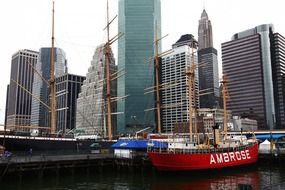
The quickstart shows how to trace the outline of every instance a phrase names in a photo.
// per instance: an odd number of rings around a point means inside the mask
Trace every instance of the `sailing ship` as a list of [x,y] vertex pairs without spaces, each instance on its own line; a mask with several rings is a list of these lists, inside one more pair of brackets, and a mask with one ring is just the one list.
[[[109,21],[109,5],[107,0],[107,25],[105,29],[107,30],[107,41],[104,45],[103,50],[105,58],[106,79],[104,79],[104,83],[106,80],[106,88],[107,120],[108,130],[107,128],[109,142],[108,140],[102,140],[102,138],[94,139],[95,135],[90,135],[86,138],[76,138],[72,136],[66,135],[66,137],[57,137],[56,116],[56,92],[55,69],[55,63],[54,59],[55,55],[54,49],[54,2],[53,0],[52,13],[52,26],[51,49],[51,67],[49,84],[50,98],[50,104],[49,106],[44,103],[36,97],[35,98],[49,108],[50,112],[50,127],[43,127],[50,132],[41,137],[38,130],[42,127],[32,126],[23,126],[32,130],[31,134],[18,135],[12,131],[6,131],[6,126],[4,126],[4,133],[0,133],[0,139],[7,150],[12,151],[24,151],[28,150],[32,148],[37,151],[64,150],[72,150],[76,151],[89,149],[92,144],[96,142],[100,144],[101,148],[108,149],[113,144],[112,140],[113,136],[112,131],[111,114],[111,101],[114,101],[114,97],[111,97],[111,81],[114,75],[118,75],[119,72],[110,74],[110,68],[111,44],[115,42],[122,34],[120,33],[114,37],[110,39],[109,32],[109,27],[111,23],[116,17],[113,20]],[[15,81],[14,81],[17,85],[28,93],[33,96],[33,94],[27,90]],[[34,134],[33,131],[38,131]],[[34,71],[39,74],[36,70]],[[42,79],[44,78],[40,76]]]
[[[227,89],[227,82],[226,77],[223,77],[222,84],[223,88],[224,118],[224,127],[223,136],[219,133],[219,125],[213,126],[212,136],[206,136],[204,143],[199,143],[200,140],[195,123],[195,135],[192,134],[192,122],[193,108],[194,110],[194,116],[196,116],[195,106],[193,107],[193,98],[195,98],[194,78],[196,66],[193,62],[194,52],[193,50],[194,46],[192,43],[192,62],[191,66],[187,67],[186,74],[188,78],[189,118],[189,136],[185,137],[178,134],[177,136],[173,135],[173,138],[161,141],[161,146],[157,145],[154,139],[148,142],[148,155],[154,167],[163,171],[176,171],[199,170],[215,169],[229,167],[245,165],[257,162],[258,158],[258,141],[255,139],[248,139],[244,136],[233,136],[227,135],[227,96],[228,98]],[[194,122],[197,122],[196,117]]]

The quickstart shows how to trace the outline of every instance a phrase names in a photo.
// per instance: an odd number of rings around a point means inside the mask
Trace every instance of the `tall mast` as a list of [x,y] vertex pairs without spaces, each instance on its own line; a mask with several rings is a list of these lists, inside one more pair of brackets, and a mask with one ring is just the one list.
[[159,43],[158,45],[159,40],[157,36],[157,25],[156,23],[156,27],[155,42],[155,73],[156,89],[156,101],[157,117],[157,131],[160,135],[161,133],[161,116],[160,112],[161,108],[160,99],[159,76],[159,60],[158,47]]
[[109,25],[110,24],[109,19],[109,5],[108,0],[107,1],[107,42],[105,45],[104,51],[105,53],[105,59],[106,77],[106,88],[107,108],[107,120],[108,132],[108,136],[109,140],[112,140],[112,129],[111,112],[111,99],[110,74],[110,50],[111,52],[110,43]]
[[192,99],[193,95],[192,94],[193,80],[194,76],[192,75],[194,75],[193,68],[194,65],[192,65],[188,67],[186,71],[186,74],[188,78],[188,98],[189,104],[188,102],[189,108],[189,130],[190,138],[190,142],[193,142],[192,136],[192,132],[193,124],[192,117],[193,113],[192,115],[193,110],[192,105]]
[[227,118],[228,120],[227,113],[227,100],[228,96],[227,85],[228,82],[224,74],[222,81],[221,82],[223,86],[221,87],[223,87],[222,90],[223,98],[224,114],[224,134],[226,138],[227,135],[227,122],[228,124]]
[[50,121],[51,123],[51,132],[52,134],[56,132],[56,94],[55,77],[55,71],[54,54],[54,2],[53,0],[52,18],[52,39],[51,56],[50,73],[50,90],[51,104],[50,109],[51,113],[51,117]]
[[197,110],[196,95],[195,80],[194,76],[195,78],[195,69],[199,66],[195,65],[194,58],[194,48],[195,46],[193,38],[192,40],[192,49],[191,47],[192,51],[191,54],[192,70],[192,78],[191,82],[192,82],[193,95],[192,99],[194,104],[194,110],[193,108],[194,114],[194,132],[197,138],[197,126],[198,122],[197,115]]
[[[192,39],[191,48],[191,62],[189,66],[188,66],[186,70],[186,74],[188,78],[188,91],[189,91],[188,95],[188,99],[189,103],[188,102],[189,108],[189,128],[190,142],[193,142],[193,120],[192,115],[193,117],[193,112],[194,110],[195,118],[195,133],[197,136],[197,117],[196,100],[195,83],[195,69],[197,66],[194,62],[194,47],[196,47],[196,45],[194,41],[194,39]],[[193,101],[195,106],[193,107]]]

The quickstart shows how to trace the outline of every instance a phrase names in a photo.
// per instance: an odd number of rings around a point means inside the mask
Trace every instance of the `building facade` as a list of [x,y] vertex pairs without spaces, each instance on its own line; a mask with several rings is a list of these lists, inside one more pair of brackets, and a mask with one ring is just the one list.
[[[32,107],[31,124],[37,126],[44,127],[48,127],[50,122],[49,119],[49,108],[37,100],[38,99],[33,98],[32,103]],[[39,52],[39,57],[36,69],[46,81],[49,81],[50,77],[51,52],[51,48],[41,48]],[[33,90],[33,94],[46,104],[49,105],[49,91],[48,84],[44,81],[39,76],[35,75],[34,77]],[[55,64],[55,77],[58,77],[64,75],[67,71],[67,62],[65,53],[63,50],[59,48],[55,48],[55,54],[54,58]]]
[[7,113],[6,120],[7,124],[6,128],[11,130],[24,131],[28,131],[29,129],[23,127],[31,125],[31,110],[32,96],[29,94],[33,92],[32,91],[34,76],[34,72],[33,68],[37,65],[38,56],[38,52],[30,50],[24,49],[26,50],[21,50],[15,53],[12,57],[11,68],[10,83],[8,92]]
[[[197,64],[197,53],[192,54],[192,47],[196,49],[197,42],[192,35],[188,34],[182,36],[173,46],[173,52],[163,57],[162,56],[161,71],[161,83],[165,86],[161,92],[162,114],[162,132],[173,132],[175,125],[188,122],[189,120],[189,100],[188,96],[189,92],[188,83],[188,79],[186,75],[186,69],[193,64]],[[198,70],[196,67],[195,74],[195,84],[196,94],[198,91],[199,86],[198,77]],[[199,96],[195,95],[196,99],[192,102],[193,106],[197,107],[199,104]],[[191,43],[194,42],[194,45]]]
[[72,74],[66,74],[56,78],[57,106],[57,112],[56,116],[57,120],[57,130],[58,134],[65,135],[75,128],[76,120],[76,104],[78,96],[81,90],[81,86],[86,77],[76,75]]
[[201,19],[199,20],[198,35],[199,50],[198,51],[198,62],[201,66],[199,68],[199,91],[206,93],[200,97],[200,108],[217,108],[219,104],[219,99],[220,95],[219,88],[219,74],[218,67],[217,50],[213,46],[212,26],[207,14],[204,9],[201,15]]
[[155,116],[153,111],[145,112],[146,109],[155,107],[154,94],[144,95],[144,89],[148,87],[154,86],[154,71],[153,67],[149,66],[148,59],[154,55],[154,42],[156,34],[160,39],[161,31],[161,19],[160,0],[119,0],[119,12],[118,31],[124,33],[124,36],[118,40],[118,69],[126,71],[126,74],[118,79],[118,96],[123,96],[128,95],[128,97],[123,101],[118,102],[118,112],[124,113],[118,115],[117,125],[118,127],[118,132],[122,133],[128,129],[139,126],[143,127],[147,125],[150,126],[155,126]]
[[270,36],[271,40],[271,46],[272,66],[273,84],[274,94],[275,112],[276,116],[276,128],[279,129],[285,129],[285,77],[284,79],[285,73],[285,37],[278,33],[275,33]]
[[208,47],[213,47],[213,43],[212,28],[211,21],[209,20],[208,15],[204,9],[201,15],[201,17],[199,21],[198,32],[198,36],[199,50],[201,49],[210,48]]
[[229,107],[233,112],[233,115],[241,116],[244,115],[256,115],[254,119],[258,120],[258,125],[259,129],[267,129],[284,128],[284,97],[282,92],[285,86],[282,77],[284,70],[284,37],[277,33],[274,33],[274,27],[270,24],[264,24],[248,30],[238,33],[233,36],[231,41],[222,44],[223,73],[229,78],[229,82],[228,87],[230,96]]
[[[223,130],[224,122],[224,110],[215,108],[214,109],[206,108],[201,108],[197,110],[198,114],[198,120],[202,125],[202,127],[206,133],[211,133],[214,125],[215,126],[217,123],[219,126],[221,131]],[[227,125],[229,130],[233,130],[232,126],[233,126],[232,122],[233,118],[232,119],[232,114],[231,110],[227,110],[227,118],[228,122]]]
[[238,116],[234,116],[233,119],[233,125],[234,131],[245,131],[252,132],[257,130],[258,128],[258,124],[256,120],[246,118],[242,118]]
[[[96,48],[91,65],[88,70],[88,72],[81,88],[81,92],[78,96],[77,102],[76,121],[76,129],[78,134],[83,136],[86,135],[94,135],[102,137],[106,137],[107,132],[106,125],[107,121],[106,86],[106,73],[105,64],[104,45],[101,45]],[[110,63],[110,72],[111,76],[115,77],[117,70],[117,66],[115,65],[115,61],[112,51],[109,63]],[[111,95],[113,98],[116,97],[117,91],[117,84],[116,80],[111,80]],[[116,115],[112,115],[112,127],[113,133],[116,129]],[[116,113],[116,102],[112,102],[111,109],[112,113]]]

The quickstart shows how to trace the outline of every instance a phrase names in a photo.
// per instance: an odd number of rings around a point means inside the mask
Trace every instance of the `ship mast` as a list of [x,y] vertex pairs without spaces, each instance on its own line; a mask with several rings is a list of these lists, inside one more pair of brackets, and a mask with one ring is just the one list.
[[[196,45],[194,41],[194,39],[192,39],[192,41],[190,45],[191,47],[191,65],[187,67],[186,71],[186,75],[188,78],[188,97],[189,111],[188,109],[189,115],[189,128],[190,142],[193,142],[193,118],[192,120],[193,112],[194,111],[195,120],[194,118],[195,124],[194,122],[195,129],[195,133],[197,136],[197,117],[196,100],[195,83],[195,70],[197,67],[197,66],[194,62],[194,47],[196,47]],[[194,110],[193,107],[193,101],[194,103]]]
[[109,5],[108,0],[107,1],[107,42],[104,47],[105,59],[106,78],[106,90],[107,108],[107,118],[108,136],[109,140],[112,140],[112,129],[111,112],[111,93],[110,76],[110,53],[111,49],[110,44],[110,36],[109,29],[110,31],[109,24],[110,26],[109,17]]
[[[188,78],[188,92],[189,90],[188,98],[189,104],[188,102],[189,106],[189,128],[190,142],[193,142],[192,136],[193,132],[192,133],[193,123],[192,117],[193,113],[193,109],[192,105],[193,97],[192,93],[193,89],[194,73],[194,65],[192,64],[191,66],[187,67],[186,74]],[[193,57],[193,54],[192,55]]]
[[227,85],[228,82],[225,75],[224,74],[222,81],[221,80],[222,86],[223,101],[224,111],[224,126],[223,124],[224,128],[224,136],[226,139],[227,135],[227,124],[228,122],[227,118],[228,120],[227,113],[227,100],[228,96]]
[[162,39],[158,39],[157,35],[157,24],[156,26],[155,43],[155,73],[156,95],[156,100],[157,118],[157,131],[160,135],[161,133],[161,116],[160,112],[161,108],[160,99],[159,76],[159,61],[158,42]]
[[112,140],[112,125],[111,114],[112,116],[111,109],[111,105],[112,101],[116,101],[124,98],[128,96],[122,97],[111,97],[111,81],[114,80],[119,77],[121,77],[117,75],[122,71],[118,71],[114,73],[111,76],[110,69],[110,62],[111,62],[110,58],[112,53],[111,50],[111,45],[122,36],[123,36],[123,33],[119,32],[118,34],[111,38],[110,37],[110,24],[114,21],[117,16],[117,14],[110,22],[109,17],[109,5],[108,0],[107,1],[107,26],[103,29],[105,30],[106,28],[107,32],[107,41],[104,46],[105,63],[106,81],[106,90],[107,110],[107,121],[108,139],[111,140]]
[[51,117],[50,122],[51,128],[51,132],[53,135],[56,131],[56,93],[55,76],[55,70],[54,53],[54,2],[53,0],[52,18],[52,40],[51,55],[50,72],[50,91],[51,103],[50,107]]

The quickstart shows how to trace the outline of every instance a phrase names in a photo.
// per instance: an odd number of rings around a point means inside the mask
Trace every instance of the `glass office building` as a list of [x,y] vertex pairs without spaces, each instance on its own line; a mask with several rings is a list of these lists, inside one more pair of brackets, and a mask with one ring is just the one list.
[[229,79],[228,89],[230,98],[228,107],[233,111],[233,115],[245,115],[249,112],[254,113],[260,129],[267,129],[284,128],[285,126],[284,113],[284,97],[283,93],[285,88],[283,76],[285,72],[284,69],[284,54],[285,50],[284,43],[284,37],[277,33],[274,33],[274,27],[270,24],[263,24],[242,32],[238,33],[233,36],[231,41],[222,44],[223,73],[227,75]]
[[[32,103],[31,124],[36,126],[45,127],[49,126],[49,109],[33,97]],[[39,57],[38,62],[36,68],[37,70],[46,81],[49,81],[50,77],[51,50],[51,48],[41,48],[39,52]],[[33,92],[33,93],[36,97],[40,98],[40,100],[49,105],[49,91],[48,84],[45,83],[38,75],[34,75]],[[58,48],[55,48],[55,77],[58,77],[64,75],[67,71],[67,62],[65,53],[62,49]]]
[[117,118],[117,126],[120,133],[135,127],[155,126],[155,112],[153,111],[145,112],[146,109],[155,107],[155,103],[154,94],[144,95],[145,88],[154,86],[154,71],[153,62],[150,58],[154,56],[154,42],[156,33],[159,39],[160,38],[161,32],[161,19],[160,0],[119,0],[119,12],[118,31],[124,33],[124,36],[119,39],[118,44],[118,70],[123,70],[127,73],[118,79],[118,96],[122,96],[129,95],[126,99],[118,102],[118,112],[122,112],[124,114],[119,114]]
[[279,129],[285,129],[285,77],[284,79],[285,73],[285,37],[278,33],[274,33],[274,34],[270,36],[271,40],[271,44],[272,64],[272,74],[274,78],[273,80],[274,96],[275,105],[276,123],[276,128]]
[[80,92],[81,88],[81,86],[86,77],[81,76],[72,74],[66,74],[56,78],[57,106],[57,130],[58,134],[62,134],[63,136],[67,134],[72,130],[75,128],[76,118],[76,108],[77,106],[76,101]]
[[10,83],[8,92],[7,111],[6,117],[7,129],[15,130],[20,131],[26,131],[30,129],[23,127],[31,124],[31,109],[32,97],[30,94],[32,90],[34,78],[34,71],[32,67],[36,66],[38,58],[38,52],[30,50],[25,49],[17,52],[12,56],[11,69]]
[[[217,50],[212,47],[208,47],[210,48],[205,48],[198,51],[198,63],[204,66],[202,66],[198,67],[199,71],[199,89],[201,92],[201,94],[205,93],[204,95],[200,96],[200,108],[215,108],[219,107],[220,92],[219,85],[218,61],[217,54]],[[206,93],[210,93],[211,94],[206,94]]]

